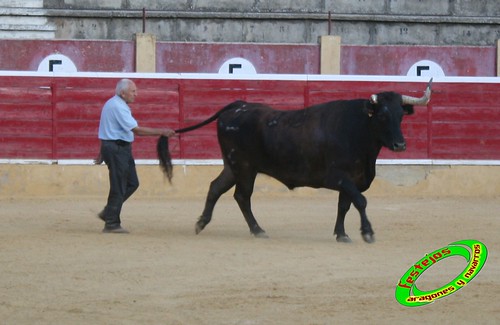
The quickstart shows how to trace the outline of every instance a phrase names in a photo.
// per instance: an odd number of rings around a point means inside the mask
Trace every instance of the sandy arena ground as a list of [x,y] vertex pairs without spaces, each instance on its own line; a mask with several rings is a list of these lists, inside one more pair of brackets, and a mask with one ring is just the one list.
[[[154,200],[132,199],[124,206],[123,225],[131,231],[129,235],[101,234],[102,224],[95,215],[102,208],[103,199],[80,200],[66,199],[0,200],[0,324],[236,324],[240,325],[271,324],[500,324],[500,304],[498,300],[500,289],[500,203],[499,199],[447,198],[433,199],[368,197],[368,213],[376,234],[376,244],[365,244],[359,234],[359,215],[352,209],[347,216],[346,230],[353,240],[353,244],[339,244],[332,236],[337,195],[333,192],[331,197],[263,196],[253,198],[254,211],[260,224],[268,233],[270,239],[256,239],[251,236],[238,208],[230,195],[225,195],[217,205],[212,223],[199,235],[194,235],[194,224],[203,207],[204,198]],[[466,287],[454,294],[427,306],[410,308],[400,305],[395,299],[395,287],[406,270],[427,253],[461,239],[476,239],[486,244],[490,253],[484,269]],[[438,263],[418,280],[420,289],[429,290],[445,284],[461,272],[466,264],[465,260],[455,256]]]

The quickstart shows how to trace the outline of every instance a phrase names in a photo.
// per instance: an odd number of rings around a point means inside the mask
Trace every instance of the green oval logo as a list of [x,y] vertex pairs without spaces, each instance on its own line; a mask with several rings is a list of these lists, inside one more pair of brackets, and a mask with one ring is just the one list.
[[[399,303],[406,306],[413,307],[425,305],[452,294],[462,288],[476,276],[485,264],[487,257],[487,249],[484,244],[476,240],[464,240],[451,243],[447,246],[434,251],[428,254],[414,264],[400,279],[395,292],[396,298]],[[415,283],[422,274],[433,265],[450,256],[463,256],[468,263],[463,272],[446,285],[431,291],[423,291],[419,290]]]

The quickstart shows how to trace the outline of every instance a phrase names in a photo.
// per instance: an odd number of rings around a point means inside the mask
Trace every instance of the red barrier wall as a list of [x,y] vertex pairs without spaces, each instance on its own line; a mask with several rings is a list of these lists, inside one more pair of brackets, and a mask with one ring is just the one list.
[[[156,71],[160,73],[217,73],[224,62],[232,58],[241,57],[251,62],[259,74],[318,74],[320,69],[320,44],[276,44],[228,43],[156,42]],[[374,46],[341,45],[341,75],[406,75],[412,65],[422,60],[431,60],[442,68],[446,76],[480,76],[485,77],[496,76],[496,46],[477,47],[455,46]],[[0,40],[0,70],[23,71],[36,71],[43,59],[52,54],[61,54],[67,56],[75,65],[78,72],[135,72],[135,43],[131,41],[67,40]]]
[[37,71],[39,65],[45,57],[54,54],[62,54],[70,58],[77,68],[78,71],[105,72],[135,72],[135,42],[129,41],[62,40],[0,40],[0,70],[25,71]]
[[352,75],[406,75],[413,64],[421,60],[429,60],[438,64],[443,69],[445,76],[496,76],[496,53],[497,51],[495,47],[440,46],[365,46],[343,45],[341,49],[341,74]]
[[[98,123],[102,105],[113,94],[116,81],[123,76],[111,77],[76,77],[0,76],[0,159],[94,159],[99,147],[97,136]],[[205,119],[224,106],[236,99],[266,103],[280,109],[297,109],[310,105],[337,99],[367,98],[373,93],[390,90],[420,97],[425,87],[425,83],[417,82],[382,80],[369,81],[353,80],[316,80],[320,77],[309,77],[279,80],[249,80],[219,79],[215,76],[200,75],[204,78],[184,78],[174,75],[170,78],[162,74],[161,78],[139,77],[135,78],[140,93],[132,107],[139,124],[147,126],[168,126],[175,128],[192,125]],[[432,102],[426,107],[416,107],[415,115],[406,117],[403,123],[403,131],[409,144],[406,152],[396,154],[384,150],[380,158],[418,159],[500,159],[500,82],[485,82],[434,81]],[[203,128],[183,135],[170,141],[173,157],[179,159],[219,159],[220,155],[215,132],[215,122]],[[134,146],[135,158],[140,159],[156,159],[156,138],[138,137]]]
[[241,43],[195,43],[157,42],[157,72],[168,73],[174,72],[217,73],[224,62],[232,58],[239,57],[244,58],[252,63],[258,73],[275,74],[318,74],[320,69],[320,56],[319,45],[303,44],[263,44]]

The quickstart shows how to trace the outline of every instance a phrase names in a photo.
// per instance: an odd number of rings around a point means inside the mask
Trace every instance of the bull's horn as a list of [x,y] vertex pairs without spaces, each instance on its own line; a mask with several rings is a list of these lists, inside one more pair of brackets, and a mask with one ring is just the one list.
[[403,104],[416,105],[427,105],[431,98],[431,93],[432,93],[431,89],[432,81],[434,79],[431,78],[424,93],[424,96],[420,98],[412,97],[413,96],[402,95],[402,100]]

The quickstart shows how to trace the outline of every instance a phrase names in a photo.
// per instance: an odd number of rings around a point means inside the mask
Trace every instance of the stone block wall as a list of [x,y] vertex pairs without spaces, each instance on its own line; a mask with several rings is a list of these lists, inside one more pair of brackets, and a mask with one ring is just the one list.
[[[154,34],[159,41],[285,43],[317,43],[320,36],[330,34],[340,36],[344,45],[452,45],[493,46],[500,37],[500,2],[496,0],[315,0],[308,1],[294,0],[189,0],[185,1],[169,0],[53,0],[33,1],[15,1],[8,7],[0,7],[0,16],[3,21],[42,18],[48,19],[47,38],[64,39],[106,39],[133,40],[136,33],[146,32]],[[0,38],[17,38],[22,26],[16,30],[15,24],[0,25]],[[145,25],[143,19],[143,8],[147,9]],[[33,38],[41,37],[33,31]]]

